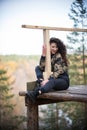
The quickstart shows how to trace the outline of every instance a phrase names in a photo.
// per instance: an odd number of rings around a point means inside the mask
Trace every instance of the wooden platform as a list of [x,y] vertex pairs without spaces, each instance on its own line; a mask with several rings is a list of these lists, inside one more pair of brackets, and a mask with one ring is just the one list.
[[[44,104],[44,100],[43,99],[45,99],[45,104],[47,104],[47,100],[49,102],[48,100],[52,100],[50,101],[51,103],[53,99],[54,101],[52,102],[65,101],[74,101],[83,102],[87,103],[87,86],[81,85],[77,86],[71,86],[66,90],[58,91],[54,91],[47,93],[45,93],[39,96],[37,102],[36,102],[38,105],[41,104],[39,105]],[[19,93],[20,96],[25,96],[26,91],[25,93],[25,91],[22,91],[20,92]],[[42,102],[41,100],[42,99]]]
[[87,102],[87,86],[77,86],[79,87],[71,86],[73,87],[69,87],[69,89],[61,91],[57,91],[55,92],[56,91],[52,92],[46,93],[38,97],[40,98],[47,99],[56,100],[56,102],[59,101],[74,101],[83,102]]
[[[80,85],[78,86],[70,86],[69,89],[61,91],[54,91],[47,93],[41,94],[43,95],[38,96],[38,98],[36,102],[37,103],[32,103],[32,101],[28,98],[26,98],[25,94],[27,93],[24,91],[19,92],[20,97],[21,96],[25,96],[25,106],[27,106],[27,130],[38,130],[39,126],[38,125],[38,106],[44,104],[55,103],[69,101],[73,101],[87,103],[87,86]],[[27,90],[30,91],[36,86],[36,83],[34,82],[29,82],[31,83],[27,83]]]

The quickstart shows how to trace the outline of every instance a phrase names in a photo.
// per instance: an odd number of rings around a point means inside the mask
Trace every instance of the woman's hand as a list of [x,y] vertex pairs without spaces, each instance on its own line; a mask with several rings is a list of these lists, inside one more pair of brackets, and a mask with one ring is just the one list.
[[42,48],[42,56],[46,56],[46,45],[44,44]]
[[41,82],[41,86],[43,86],[50,80],[46,79],[48,80],[44,80]]

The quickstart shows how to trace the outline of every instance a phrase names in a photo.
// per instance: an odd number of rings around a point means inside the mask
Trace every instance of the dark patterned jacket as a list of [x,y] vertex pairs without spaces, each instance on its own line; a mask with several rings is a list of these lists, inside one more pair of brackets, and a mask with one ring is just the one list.
[[[51,71],[54,72],[50,75],[49,79],[55,78],[55,79],[59,78],[63,78],[67,80],[69,83],[68,69],[68,67],[64,62],[62,58],[60,53],[58,53],[54,55],[51,55]],[[40,64],[39,65],[41,70],[44,71],[45,69],[45,65],[46,57],[42,56],[41,56],[40,60]]]

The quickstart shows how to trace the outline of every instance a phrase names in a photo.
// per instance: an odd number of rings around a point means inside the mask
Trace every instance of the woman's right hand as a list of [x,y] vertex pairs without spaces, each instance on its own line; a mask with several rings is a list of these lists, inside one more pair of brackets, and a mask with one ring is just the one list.
[[46,45],[44,44],[42,48],[42,56],[46,56]]
[[43,86],[50,80],[46,79],[48,80],[44,80],[41,82],[41,86]]

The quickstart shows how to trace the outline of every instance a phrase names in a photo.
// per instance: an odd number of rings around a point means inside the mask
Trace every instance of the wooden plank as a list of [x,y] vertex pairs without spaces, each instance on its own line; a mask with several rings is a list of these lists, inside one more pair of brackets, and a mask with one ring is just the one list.
[[56,102],[61,101],[72,101],[83,102],[87,103],[87,95],[74,94],[73,92],[73,94],[69,93],[61,93],[49,92],[51,93],[46,93],[42,95],[41,95],[37,98],[42,98],[46,100],[47,99],[56,100]]
[[34,88],[35,90],[35,88],[37,85],[36,81],[31,81],[33,82],[27,82],[27,89],[28,91],[32,91]]
[[51,74],[51,62],[50,51],[49,38],[49,30],[45,30],[44,28],[43,33],[43,39],[44,37],[43,41],[44,39],[44,43],[46,46],[46,60],[45,64],[46,62],[45,67],[45,72],[43,73],[44,77],[44,79],[48,79]]
[[57,27],[53,27],[43,26],[29,25],[22,25],[22,28],[37,29],[44,29],[49,30],[62,31],[70,31],[74,32],[72,31],[81,32],[87,32],[87,29],[85,28],[69,28]]
[[69,87],[69,89],[60,91],[57,93],[67,93],[76,94],[87,95],[87,86],[81,85],[78,86],[80,87],[73,86]]
[[71,87],[67,90],[69,93],[75,94],[86,95],[87,95],[87,86],[81,86],[77,87],[73,87],[75,88]]
[[[45,93],[39,96],[38,99],[45,99],[45,101],[46,105],[48,101],[46,100],[50,100],[50,103],[53,102],[54,99],[54,102],[63,101],[73,101],[86,102],[87,104],[87,86],[81,86],[83,87],[79,86],[77,87],[73,86],[71,87],[68,88],[70,89],[59,91],[55,91],[47,93]],[[19,95],[21,96],[25,96],[25,93],[27,92],[20,92]],[[43,100],[38,100],[37,104],[41,104],[41,101]]]
[[70,89],[60,91],[56,91],[43,94],[43,96],[41,95],[40,94],[39,98],[42,98],[55,100],[59,101],[57,100],[66,101],[76,101],[83,102],[87,102],[87,86],[81,86],[77,87],[74,86],[70,87],[68,88]]

